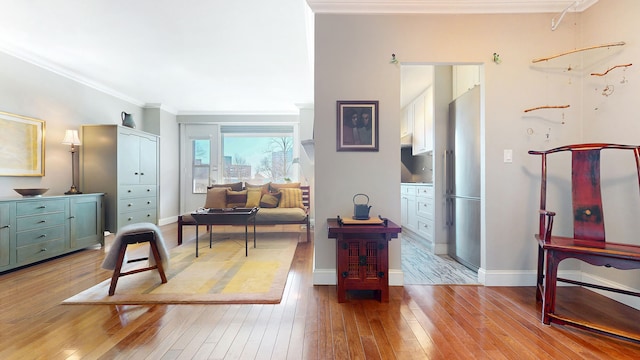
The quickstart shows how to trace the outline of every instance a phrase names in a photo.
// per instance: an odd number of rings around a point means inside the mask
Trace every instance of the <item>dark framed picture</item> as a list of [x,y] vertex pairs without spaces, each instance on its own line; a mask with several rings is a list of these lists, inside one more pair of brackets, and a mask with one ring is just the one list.
[[337,151],[378,151],[379,147],[378,120],[378,101],[337,101]]

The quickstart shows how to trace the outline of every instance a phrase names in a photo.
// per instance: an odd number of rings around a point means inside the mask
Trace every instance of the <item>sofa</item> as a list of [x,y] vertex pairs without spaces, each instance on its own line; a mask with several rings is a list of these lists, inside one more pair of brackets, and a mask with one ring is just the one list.
[[[240,182],[227,184],[219,184],[208,187],[204,208],[247,208],[258,207],[259,211],[256,215],[256,225],[270,225],[293,224],[306,225],[307,242],[310,238],[310,187],[299,183],[271,183],[256,185]],[[180,246],[183,241],[183,226],[199,226],[190,213],[178,215],[178,232],[177,241]]]

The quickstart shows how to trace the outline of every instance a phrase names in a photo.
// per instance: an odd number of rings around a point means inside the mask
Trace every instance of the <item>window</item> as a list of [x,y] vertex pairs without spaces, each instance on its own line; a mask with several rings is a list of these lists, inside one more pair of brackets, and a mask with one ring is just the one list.
[[243,181],[255,184],[270,182],[298,181],[298,160],[294,145],[294,125],[228,125],[221,127],[222,142],[222,183],[229,183]]
[[192,161],[192,193],[207,193],[207,187],[210,183],[209,173],[210,174],[210,139],[194,139],[192,142],[192,152],[193,156]]

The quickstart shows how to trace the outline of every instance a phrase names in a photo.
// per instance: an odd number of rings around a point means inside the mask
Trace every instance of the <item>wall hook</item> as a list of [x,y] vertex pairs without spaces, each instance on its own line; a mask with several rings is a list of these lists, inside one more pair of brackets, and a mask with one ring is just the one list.
[[500,59],[500,55],[494,52],[493,55],[493,62],[497,64],[499,64],[503,61]]
[[398,62],[398,61],[395,54],[393,54],[395,53],[391,54],[391,58],[390,63],[393,64],[397,64]]

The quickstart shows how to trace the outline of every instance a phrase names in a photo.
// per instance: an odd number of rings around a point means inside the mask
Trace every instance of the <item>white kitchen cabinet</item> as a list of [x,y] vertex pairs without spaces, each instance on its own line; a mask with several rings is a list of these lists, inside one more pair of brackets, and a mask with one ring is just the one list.
[[413,130],[414,118],[414,112],[413,105],[409,104],[402,110],[401,123],[400,130],[401,128],[401,138],[407,136],[412,135]]
[[433,150],[433,135],[434,109],[433,86],[430,85],[425,91],[412,102],[414,112],[413,123],[413,139],[412,154],[416,155],[428,152]]
[[105,192],[105,217],[106,229],[115,233],[124,225],[141,222],[157,223],[158,213],[158,184],[159,139],[157,135],[130,128],[117,125],[84,125],[81,129],[82,134],[80,182],[81,190],[87,192]]
[[432,184],[404,183],[401,186],[401,225],[405,231],[406,235],[421,241],[429,248],[433,250],[434,244],[434,189]]

